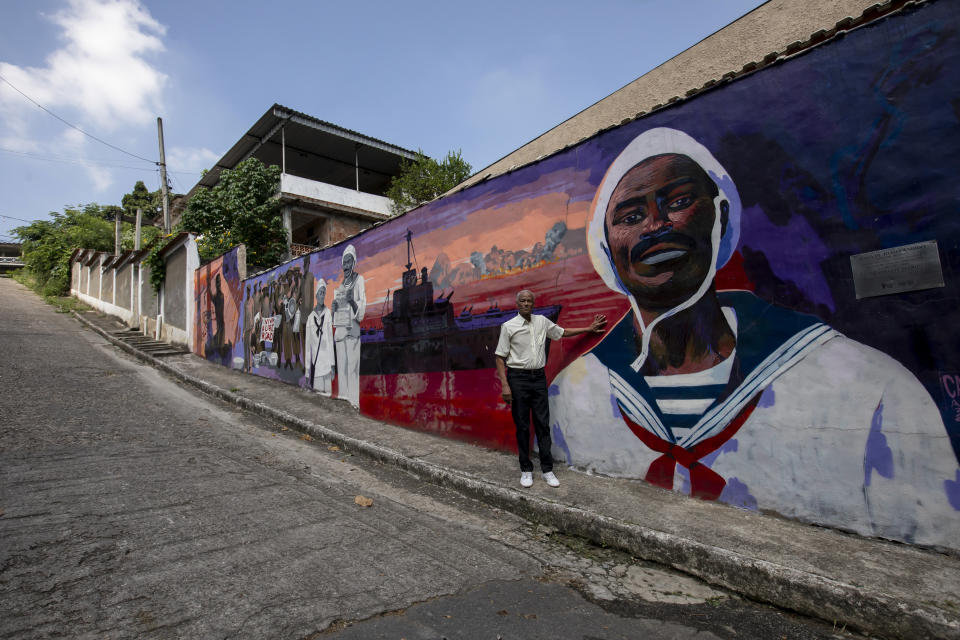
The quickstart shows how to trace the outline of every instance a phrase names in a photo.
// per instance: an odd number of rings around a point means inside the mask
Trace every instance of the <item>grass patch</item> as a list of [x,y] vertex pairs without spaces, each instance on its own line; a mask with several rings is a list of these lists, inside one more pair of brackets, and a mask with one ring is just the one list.
[[12,274],[12,278],[16,281],[22,284],[42,297],[46,303],[54,307],[57,313],[68,313],[72,311],[83,311],[90,310],[90,307],[77,299],[69,296],[52,295],[44,292],[42,288],[31,273],[25,269],[20,269]]
[[72,297],[54,296],[44,296],[45,302],[55,307],[56,313],[68,313],[72,311],[82,312],[90,310],[90,307],[77,299]]
[[30,273],[25,269],[21,268],[8,274],[14,279],[14,280],[35,291],[37,290],[36,281]]

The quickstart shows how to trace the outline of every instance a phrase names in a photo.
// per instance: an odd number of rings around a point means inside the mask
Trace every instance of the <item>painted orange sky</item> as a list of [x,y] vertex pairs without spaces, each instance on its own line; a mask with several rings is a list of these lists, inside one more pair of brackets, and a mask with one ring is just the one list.
[[[588,201],[568,203],[568,195],[562,192],[548,194],[505,205],[478,210],[470,214],[465,222],[453,227],[443,228],[413,237],[417,266],[431,269],[439,253],[445,253],[453,264],[468,261],[471,251],[479,251],[485,255],[495,244],[501,250],[517,251],[523,249],[529,250],[538,242],[542,242],[547,231],[558,221],[564,222],[568,229],[584,228],[589,207]],[[370,257],[360,256],[358,271],[364,276],[368,304],[377,304],[384,300],[388,290],[399,288],[402,269],[407,260],[405,242]]]

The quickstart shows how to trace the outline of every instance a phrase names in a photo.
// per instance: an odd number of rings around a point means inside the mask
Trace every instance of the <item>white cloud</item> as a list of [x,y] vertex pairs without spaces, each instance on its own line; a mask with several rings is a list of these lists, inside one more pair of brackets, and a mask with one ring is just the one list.
[[[75,158],[78,163],[90,160],[87,151],[89,139],[75,129],[65,129],[48,147],[56,150],[57,155]],[[91,164],[85,166],[86,173],[96,191],[101,193],[114,184],[113,173],[106,167]]]
[[0,148],[16,152],[36,152],[41,150],[41,146],[36,141],[16,132],[11,135],[6,135],[0,136]]
[[[46,17],[60,28],[60,46],[46,56],[44,66],[24,67],[0,61],[0,74],[26,95],[85,131],[99,137],[122,134],[135,127],[138,136],[152,122],[162,107],[162,92],[168,79],[148,58],[164,51],[163,37],[166,30],[138,0],[67,0],[64,9]],[[54,121],[8,85],[0,81],[0,139],[6,148],[62,156],[65,152],[80,162],[88,161],[92,141],[74,129],[50,126]],[[97,191],[103,191],[113,184],[113,172],[102,166],[86,165],[88,176]]]
[[[62,46],[48,55],[43,67],[21,67],[0,61],[0,74],[32,98],[52,110],[65,109],[79,118],[80,124],[89,123],[99,130],[113,130],[129,124],[141,125],[151,121],[159,110],[162,92],[168,77],[147,61],[145,57],[165,50],[161,38],[166,31],[137,0],[70,0],[66,8],[49,17],[61,30]],[[35,108],[7,85],[0,88],[0,107],[6,116],[22,117],[25,110]]]
[[170,147],[166,153],[166,159],[168,175],[176,192],[181,193],[187,193],[201,177],[203,170],[211,168],[222,155],[206,148],[200,147]]
[[198,175],[202,170],[211,168],[213,165],[222,155],[203,147],[173,147],[166,151],[166,162],[169,171],[188,172],[196,172]]

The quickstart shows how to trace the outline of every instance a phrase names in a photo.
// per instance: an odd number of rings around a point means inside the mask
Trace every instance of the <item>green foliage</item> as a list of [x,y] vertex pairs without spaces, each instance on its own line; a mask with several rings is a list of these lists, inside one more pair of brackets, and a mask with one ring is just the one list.
[[439,162],[427,156],[419,149],[416,157],[413,161],[402,160],[400,174],[394,177],[386,194],[393,202],[391,207],[395,215],[432,200],[461,183],[471,174],[472,168],[461,156],[461,151],[448,152],[443,161]]
[[[56,312],[61,313],[68,313],[72,311],[85,311],[91,308],[75,298],[68,296],[43,295],[45,302],[55,307]],[[38,283],[36,279],[31,272],[23,269],[19,269],[12,274],[13,279],[38,293],[42,293],[43,288]]]
[[[13,230],[22,242],[23,261],[30,274],[33,288],[45,296],[58,296],[68,291],[70,280],[70,255],[74,249],[79,248],[113,252],[115,239],[115,219],[118,214],[130,213],[134,215],[138,206],[143,209],[144,218],[148,220],[155,214],[159,205],[159,191],[150,193],[141,181],[137,181],[131,193],[122,196],[123,208],[113,205],[100,205],[93,203],[80,207],[65,207],[63,213],[51,212],[49,220],[39,220]],[[121,249],[127,250],[135,248],[135,225],[121,222]],[[150,225],[141,228],[141,246],[146,247],[161,235],[162,231]]]
[[61,295],[69,289],[70,275],[70,255],[75,247],[102,251],[112,251],[114,247],[114,222],[111,218],[118,208],[111,206],[102,207],[96,204],[89,204],[82,208],[66,207],[63,213],[50,212],[51,220],[40,220],[13,230],[22,242],[22,259],[36,282],[37,290],[44,295],[54,296]]
[[247,245],[247,260],[250,265],[257,268],[271,267],[281,262],[286,256],[287,248],[278,195],[280,183],[280,167],[266,166],[256,158],[248,158],[233,169],[223,171],[217,184],[209,189],[199,189],[189,201],[178,228],[198,234],[197,242],[201,260],[213,259],[241,243]]
[[[162,229],[152,226],[141,226],[141,248],[146,248],[163,235]],[[125,249],[132,249],[136,247],[135,239],[136,233],[135,225],[126,225],[122,225],[121,238],[121,246]]]
[[[137,181],[134,186],[132,192],[125,194],[122,198],[122,207],[125,213],[130,216],[135,216],[137,208],[141,208],[143,220],[149,220],[155,217],[161,210],[161,193],[160,189],[150,192],[142,181]],[[146,246],[145,242],[142,246]]]
[[152,245],[150,250],[142,262],[149,270],[149,276],[150,282],[155,292],[159,293],[161,285],[165,279],[166,272],[165,269],[165,263],[160,255],[160,251],[175,234],[168,236],[160,235],[159,241]]

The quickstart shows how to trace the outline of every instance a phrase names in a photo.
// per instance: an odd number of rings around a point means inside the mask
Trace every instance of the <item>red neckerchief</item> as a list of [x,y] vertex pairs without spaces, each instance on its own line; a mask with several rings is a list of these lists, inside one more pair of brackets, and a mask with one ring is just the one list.
[[704,440],[689,448],[685,448],[663,439],[630,420],[626,415],[622,416],[630,430],[650,449],[663,454],[651,463],[645,476],[647,482],[663,488],[672,490],[674,485],[674,474],[677,463],[689,469],[691,486],[691,496],[707,500],[717,500],[726,484],[725,479],[698,460],[715,451],[732,438],[753,412],[760,398],[759,392],[721,432]]

